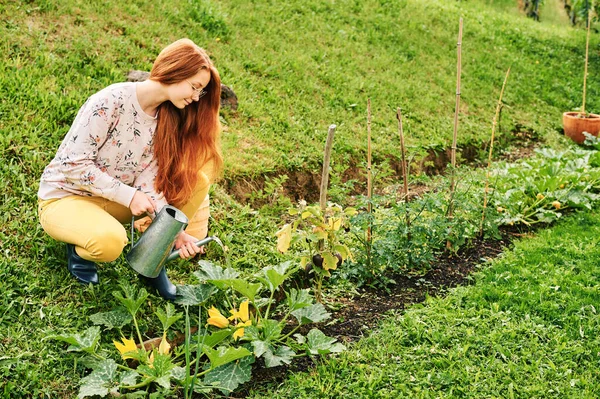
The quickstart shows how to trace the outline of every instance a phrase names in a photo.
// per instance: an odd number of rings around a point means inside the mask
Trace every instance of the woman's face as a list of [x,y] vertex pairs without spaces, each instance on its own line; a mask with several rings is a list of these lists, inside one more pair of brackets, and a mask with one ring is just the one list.
[[210,72],[206,69],[202,69],[195,75],[187,79],[175,84],[169,85],[169,99],[177,108],[182,109],[194,101],[198,101],[204,94],[205,87],[207,86],[211,79]]

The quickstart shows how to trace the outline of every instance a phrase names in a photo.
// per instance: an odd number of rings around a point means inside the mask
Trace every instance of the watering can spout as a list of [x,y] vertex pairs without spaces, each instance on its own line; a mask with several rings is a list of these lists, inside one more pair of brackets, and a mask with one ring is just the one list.
[[[129,265],[137,272],[146,277],[153,278],[157,277],[166,263],[180,256],[179,250],[172,250],[175,241],[177,237],[187,225],[188,219],[183,212],[172,206],[165,206],[154,219],[152,223],[126,255],[126,259]],[[198,246],[204,245],[212,241],[220,241],[214,235],[194,243]]]

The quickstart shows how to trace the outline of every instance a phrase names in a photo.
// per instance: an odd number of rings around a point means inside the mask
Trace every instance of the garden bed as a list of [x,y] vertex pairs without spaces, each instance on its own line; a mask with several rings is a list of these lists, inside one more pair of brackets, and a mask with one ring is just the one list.
[[[424,302],[427,297],[443,295],[449,288],[469,284],[471,275],[481,263],[486,262],[499,256],[511,243],[514,238],[533,234],[532,232],[516,228],[504,228],[501,232],[502,236],[501,240],[474,240],[469,247],[461,249],[455,254],[444,254],[437,259],[433,268],[423,275],[409,276],[405,274],[389,275],[396,283],[389,286],[387,290],[371,288],[359,289],[356,296],[349,298],[336,298],[335,306],[341,309],[332,312],[332,322],[317,327],[326,334],[345,343],[355,342],[374,329],[383,317],[390,311],[401,311],[414,304]],[[263,362],[259,361],[253,366],[253,379],[238,391],[231,394],[231,398],[244,398],[252,390],[264,390],[267,386],[282,383],[289,372],[302,372],[316,365],[311,357],[303,357],[288,366],[269,368],[264,367]]]

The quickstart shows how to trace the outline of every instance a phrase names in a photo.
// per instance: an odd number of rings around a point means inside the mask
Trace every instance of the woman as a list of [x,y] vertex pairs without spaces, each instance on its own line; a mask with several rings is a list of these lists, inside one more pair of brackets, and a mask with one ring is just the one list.
[[[219,139],[220,76],[205,51],[188,39],[181,39],[166,47],[155,61],[148,80],[138,83],[133,82],[113,84],[90,97],[82,107],[53,159],[43,172],[38,193],[40,222],[45,231],[55,239],[66,243],[69,272],[81,283],[98,284],[96,262],[110,262],[118,258],[128,241],[124,223],[130,222],[132,217],[158,213],[164,205],[171,204],[181,209],[191,219],[187,229],[176,238],[175,248],[180,249],[181,258],[190,258],[204,250],[193,244],[207,235],[209,185],[222,168]],[[175,299],[176,290],[163,269],[157,278],[147,280],[164,298]],[[145,219],[135,225],[141,230],[151,221]]]

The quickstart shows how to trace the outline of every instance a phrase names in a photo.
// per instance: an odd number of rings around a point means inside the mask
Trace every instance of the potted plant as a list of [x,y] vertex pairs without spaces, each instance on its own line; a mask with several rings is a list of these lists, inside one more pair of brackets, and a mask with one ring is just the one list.
[[315,297],[321,303],[321,288],[323,278],[331,275],[329,270],[335,270],[343,261],[351,256],[349,248],[340,241],[346,232],[345,228],[349,227],[349,217],[357,213],[354,208],[344,208],[336,204],[330,204],[323,210],[317,205],[307,206],[305,201],[301,201],[299,207],[290,209],[289,214],[294,217],[293,221],[284,225],[276,234],[277,238],[277,249],[284,254],[291,247],[298,247],[300,251],[300,262],[302,267],[313,273],[315,282]]
[[581,145],[585,140],[584,131],[596,137],[600,131],[600,115],[590,113],[586,113],[585,107],[586,99],[586,87],[588,63],[589,43],[591,20],[591,13],[588,12],[587,36],[586,41],[586,51],[584,72],[583,93],[583,104],[580,112],[565,112],[563,115],[563,126],[565,135]]

